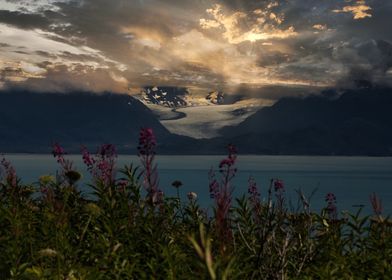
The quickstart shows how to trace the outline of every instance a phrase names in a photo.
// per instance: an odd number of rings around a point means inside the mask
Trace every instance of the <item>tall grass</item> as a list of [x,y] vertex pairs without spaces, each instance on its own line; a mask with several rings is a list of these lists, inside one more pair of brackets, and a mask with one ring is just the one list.
[[[22,184],[10,162],[5,159],[1,160],[0,207],[0,279],[392,279],[392,223],[382,215],[382,201],[374,194],[370,197],[375,212],[374,216],[365,216],[360,213],[338,213],[335,205],[336,197],[332,194],[326,194],[326,208],[320,213],[315,213],[309,209],[309,199],[299,192],[300,207],[295,212],[288,209],[283,180],[271,179],[267,197],[263,200],[254,178],[249,178],[248,195],[233,199],[231,181],[237,171],[235,165],[237,156],[234,146],[229,146],[228,156],[219,163],[218,172],[211,171],[209,188],[214,206],[212,211],[205,211],[199,206],[196,193],[188,193],[188,201],[181,201],[180,197],[166,197],[159,188],[158,168],[154,163],[156,143],[152,130],[145,129],[141,131],[139,147],[140,167],[126,166],[116,174],[116,153],[113,145],[103,145],[94,156],[83,147],[83,159],[88,170],[92,175],[91,186],[95,199],[89,200],[79,191],[78,184],[81,175],[66,158],[65,152],[57,143],[52,150],[60,169],[57,178],[42,175],[37,183],[28,185]],[[172,184],[180,192],[182,183],[178,181]]]

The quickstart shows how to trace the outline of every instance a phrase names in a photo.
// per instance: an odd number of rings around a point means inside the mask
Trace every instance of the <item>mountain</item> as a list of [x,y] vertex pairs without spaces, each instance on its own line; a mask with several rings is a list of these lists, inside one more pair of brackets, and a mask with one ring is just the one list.
[[65,94],[55,93],[34,93],[26,91],[0,91],[0,152],[49,153],[53,142],[59,142],[69,152],[79,152],[81,145],[86,145],[92,152],[102,143],[114,143],[120,153],[135,154],[140,127],[149,127],[154,130],[158,143],[157,154],[224,154],[226,145],[231,142],[236,145],[240,153],[247,154],[323,155],[392,155],[392,90],[388,88],[372,87],[365,87],[357,90],[347,90],[343,93],[333,90],[325,91],[321,94],[300,98],[283,98],[270,107],[264,107],[235,126],[224,127],[220,132],[221,137],[210,139],[195,139],[170,133],[159,121],[153,112],[137,99],[130,96],[110,93],[96,94],[81,92],[73,92]]
[[242,153],[329,155],[392,155],[392,89],[379,87],[375,88],[364,88],[357,90],[347,90],[339,95],[335,90],[326,91],[319,95],[315,95],[302,98],[283,98],[272,106],[261,109],[238,125],[222,128],[221,133],[225,139],[238,145]]
[[204,98],[214,104],[224,104],[224,94],[222,92],[218,91],[215,91],[211,92]]
[[154,104],[172,108],[183,107],[187,106],[188,104],[186,100],[186,97],[189,93],[186,88],[176,87],[158,87],[154,86],[152,87],[146,87],[142,90],[140,98],[141,101],[147,104]]
[[107,93],[101,94],[95,94],[83,92],[74,92],[65,94],[53,93],[34,93],[26,91],[1,91],[0,96],[0,152],[24,152],[45,153],[50,152],[52,144],[57,141],[63,145],[68,152],[79,152],[81,145],[85,145],[93,150],[99,145],[105,143],[114,143],[120,152],[135,153],[140,127],[152,127],[161,146],[166,147],[161,151],[171,153],[171,148],[179,148],[164,144],[176,142],[186,146],[193,139],[186,137],[173,135],[158,121],[156,117],[144,104],[132,97],[125,95]]

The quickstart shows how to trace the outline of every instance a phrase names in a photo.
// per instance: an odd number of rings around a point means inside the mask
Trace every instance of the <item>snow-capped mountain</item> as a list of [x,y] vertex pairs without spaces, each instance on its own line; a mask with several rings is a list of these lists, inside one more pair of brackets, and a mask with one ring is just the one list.
[[219,91],[215,91],[211,92],[204,98],[213,104],[220,105],[220,104],[224,104],[224,93]]
[[[146,86],[141,90],[140,94],[135,96],[137,98],[146,105],[159,105],[165,107],[174,109],[179,108],[199,106],[214,105],[222,105],[226,104],[231,101],[228,100],[223,92],[219,91],[212,91],[205,95],[195,95],[190,92],[187,88],[179,87],[172,87],[166,86],[162,87],[154,86]],[[234,103],[239,100],[234,100],[233,104]]]
[[186,96],[189,95],[189,91],[185,88],[177,87],[159,87],[159,88],[155,86],[151,87],[150,86],[144,88],[141,93],[138,97],[142,102],[148,105],[153,104],[171,108],[187,107],[189,105],[186,99]]

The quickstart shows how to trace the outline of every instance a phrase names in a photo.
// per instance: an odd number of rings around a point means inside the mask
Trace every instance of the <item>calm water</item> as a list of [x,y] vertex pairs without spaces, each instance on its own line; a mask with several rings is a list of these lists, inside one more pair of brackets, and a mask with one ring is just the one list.
[[[287,195],[296,206],[297,199],[295,190],[300,189],[307,195],[317,188],[317,190],[311,201],[311,208],[318,211],[325,205],[324,198],[326,193],[331,192],[335,193],[337,197],[339,210],[357,211],[355,205],[365,204],[364,212],[370,213],[371,209],[368,196],[375,191],[382,199],[385,213],[392,213],[392,158],[350,157],[316,157],[294,156],[238,156],[238,173],[233,182],[235,189],[234,193],[237,197],[247,192],[247,181],[249,176],[253,176],[257,182],[262,194],[266,195],[270,178],[281,178],[285,183]],[[158,156],[157,158],[161,189],[167,194],[174,194],[175,190],[170,183],[175,180],[181,180],[184,185],[180,188],[183,196],[190,191],[197,192],[200,203],[204,206],[208,206],[211,202],[208,191],[208,172],[212,166],[216,167],[223,156]],[[45,174],[55,174],[58,165],[51,155],[7,155],[7,159],[11,160],[23,182],[28,183],[37,181],[39,176]],[[73,160],[77,169],[84,174],[85,181],[79,186],[84,192],[89,193],[89,188],[83,183],[88,181],[88,175],[79,155],[69,155],[69,159]],[[118,167],[131,163],[138,164],[138,158],[134,156],[118,156]]]

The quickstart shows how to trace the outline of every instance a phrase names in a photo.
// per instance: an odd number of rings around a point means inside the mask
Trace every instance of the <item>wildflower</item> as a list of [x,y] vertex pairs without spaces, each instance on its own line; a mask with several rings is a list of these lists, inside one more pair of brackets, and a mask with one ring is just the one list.
[[193,201],[197,199],[197,194],[194,192],[188,192],[187,196],[190,201]]
[[282,180],[278,179],[277,178],[274,182],[274,186],[275,192],[282,191],[284,191],[284,184]]
[[115,146],[111,144],[104,144],[98,149],[98,153],[101,157],[105,157],[109,158],[112,157],[116,157],[117,155]]
[[54,143],[53,146],[53,148],[52,153],[54,157],[61,157],[65,155],[66,154],[65,151],[62,146],[61,147],[58,143]]
[[0,176],[3,171],[5,174],[5,178],[8,184],[12,187],[16,187],[17,185],[18,180],[15,168],[12,166],[11,162],[7,160],[3,157],[0,163],[1,166],[3,170],[0,169]]
[[90,214],[92,216],[96,217],[100,215],[101,214],[101,210],[97,204],[91,202],[87,204],[86,204],[84,208],[86,212]]
[[255,179],[251,176],[250,176],[248,180],[248,193],[250,196],[250,201],[255,205],[259,203],[260,201],[260,193],[259,193]]
[[82,147],[82,155],[83,161],[87,167],[88,170],[92,175],[95,180],[103,183],[106,185],[113,184],[115,177],[115,165],[117,156],[115,146],[111,144],[104,144],[99,147],[95,156],[91,156],[86,147]]
[[221,180],[220,184],[215,177],[215,173],[212,168],[209,173],[209,178],[210,182],[209,184],[210,196],[215,200],[216,206],[216,217],[217,229],[221,237],[225,240],[230,239],[231,237],[230,221],[228,216],[231,205],[232,199],[232,192],[231,181],[234,177],[237,171],[235,167],[236,160],[237,156],[237,151],[234,145],[229,144],[228,147],[228,156],[220,162],[219,167],[221,175]]
[[381,199],[375,194],[377,193],[372,193],[374,194],[370,195],[370,200],[374,213],[378,216],[380,216],[382,214],[383,208]]
[[155,201],[161,201],[156,198],[162,196],[157,192],[161,192],[163,197],[163,193],[159,190],[158,183],[158,177],[157,166],[154,162],[156,143],[155,136],[151,128],[143,128],[140,130],[139,143],[138,148],[139,154],[138,154],[144,169],[143,172],[143,184],[147,192],[148,199],[154,204]]
[[154,205],[161,204],[162,204],[162,203],[164,199],[164,195],[163,191],[159,190],[157,190],[157,191],[153,193],[152,197],[152,201]]
[[82,157],[83,161],[88,168],[92,168],[95,162],[94,158],[92,158],[86,147],[83,146],[82,149]]
[[329,203],[335,203],[336,201],[336,196],[332,193],[328,193],[326,196],[325,201]]
[[332,193],[328,193],[325,198],[325,200],[327,203],[326,212],[327,212],[330,219],[332,220],[336,220],[337,218],[337,213],[336,200],[336,196]]
[[48,248],[44,249],[43,249],[38,252],[38,255],[44,257],[53,257],[57,256],[58,252],[55,250]]
[[49,187],[55,183],[55,178],[53,176],[49,175],[42,175],[44,176],[40,176],[38,180],[40,186],[40,190],[42,194],[47,195],[49,190]]
[[40,185],[46,185],[51,184],[55,182],[55,178],[51,175],[43,175],[39,177],[39,181]]
[[[229,168],[235,164],[236,160],[236,158],[237,150],[235,146],[231,144],[229,144],[227,148],[228,148],[228,157],[224,159],[220,162],[219,167],[221,170],[221,172],[223,172],[222,169],[226,167],[227,168]],[[234,167],[233,172],[234,170],[234,174],[237,170]]]
[[173,183],[172,181],[172,186],[176,188],[177,189],[181,186],[183,185],[181,181],[177,180],[176,179]]
[[278,179],[275,179],[274,182],[274,189],[276,194],[275,194],[277,199],[278,207],[280,210],[284,210],[283,209],[285,198],[284,194],[285,190],[284,184],[282,180]]
[[54,143],[53,146],[52,153],[55,158],[57,158],[57,162],[59,163],[62,168],[64,173],[65,173],[72,170],[72,165],[73,165],[72,161],[68,160],[65,159],[64,156],[66,154],[64,148],[57,143]]
[[142,128],[140,131],[139,142],[138,151],[139,149],[139,154],[144,155],[154,155],[157,142],[156,144],[156,139],[152,129],[150,128]]
[[211,168],[208,175],[209,177],[209,186],[210,198],[215,199],[219,194],[219,184],[217,180],[215,178],[215,173],[213,169],[214,168]]

